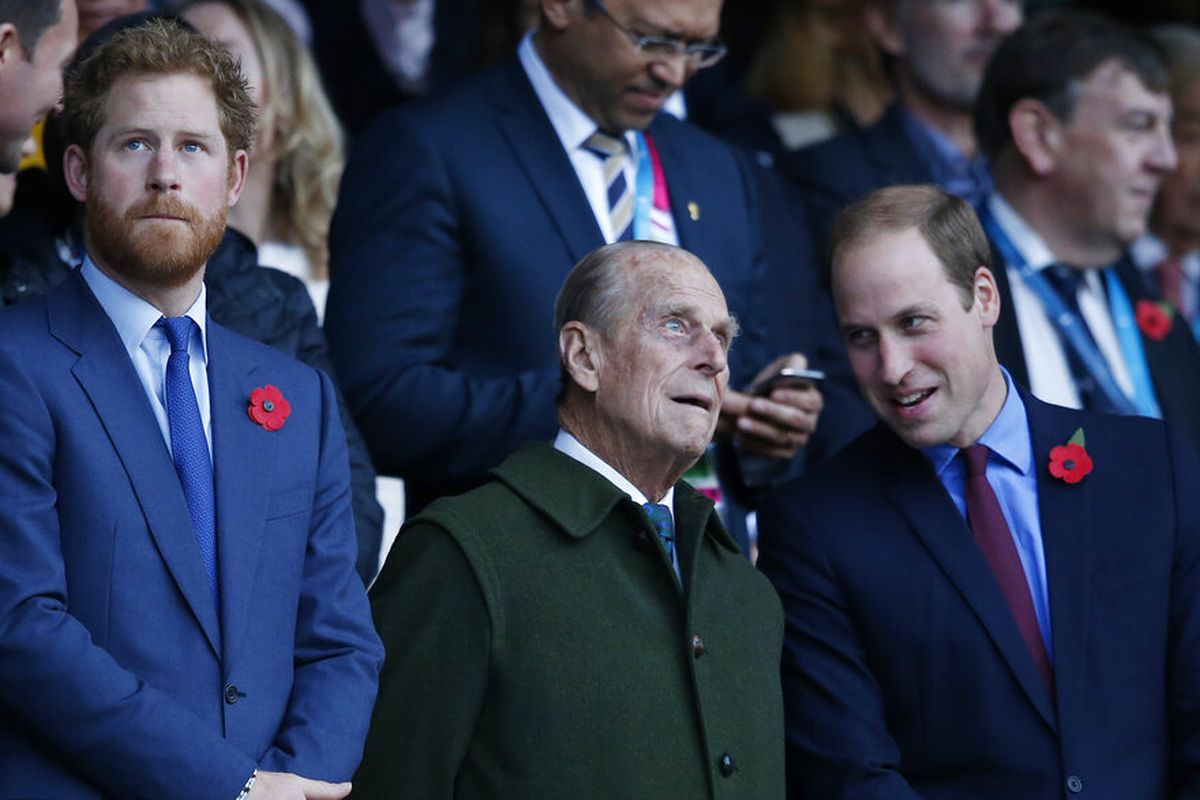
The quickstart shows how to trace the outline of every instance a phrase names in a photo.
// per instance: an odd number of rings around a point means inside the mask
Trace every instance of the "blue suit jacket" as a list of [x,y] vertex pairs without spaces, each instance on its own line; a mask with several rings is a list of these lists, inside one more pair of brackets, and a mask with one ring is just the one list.
[[776,164],[778,170],[796,183],[802,193],[811,231],[818,248],[824,252],[834,218],[846,206],[875,190],[891,185],[930,183],[932,174],[915,149],[905,131],[901,108],[893,103],[876,123],[866,128],[849,130],[831,139],[781,156]]
[[[330,379],[274,350],[209,323],[208,336],[220,590],[219,610],[213,602],[181,487],[147,397],[116,330],[78,273],[47,295],[0,313],[0,394],[8,406],[0,421],[0,668],[0,797],[96,798],[101,796],[233,799],[255,766],[330,780],[348,780],[358,763],[371,711],[382,654],[361,581],[357,578],[346,447]],[[283,428],[270,433],[248,418],[249,392],[267,383],[280,387],[293,409]]]
[[[556,428],[555,399],[561,383],[552,311],[556,294],[573,264],[605,241],[573,167],[518,60],[474,78],[436,102],[389,112],[357,142],[346,172],[331,234],[332,282],[325,325],[341,385],[381,472],[401,475],[417,508],[434,496],[471,486],[527,439],[551,439]],[[732,386],[743,386],[770,358],[793,349],[813,352],[810,341],[768,341],[779,327],[767,318],[778,305],[763,257],[756,180],[730,148],[696,129],[661,113],[651,126],[669,188],[679,242],[709,265],[744,329],[732,355]],[[829,307],[810,296],[791,298],[791,318],[813,317],[815,325],[830,325]],[[803,244],[790,253],[796,274],[809,267],[807,238],[801,233]]]
[[[850,445],[811,484],[781,495],[760,513],[762,567],[782,595],[787,623],[783,673],[787,719],[790,793],[793,798],[942,798],[958,800],[1057,800],[1083,789],[1082,797],[1110,800],[1200,797],[1200,502],[1200,470],[1194,453],[1156,420],[1089,414],[1051,406],[1024,395],[1038,474],[1039,509],[1043,531],[1056,681],[1054,697],[1042,683],[989,566],[928,460],[881,425]],[[1082,426],[1095,470],[1074,486],[1054,479],[1047,470],[1049,451]]]

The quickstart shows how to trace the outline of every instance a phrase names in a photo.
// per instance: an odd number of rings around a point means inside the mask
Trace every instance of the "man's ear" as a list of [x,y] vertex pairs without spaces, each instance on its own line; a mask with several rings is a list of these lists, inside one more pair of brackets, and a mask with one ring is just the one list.
[[229,207],[233,208],[244,188],[248,172],[249,156],[245,150],[237,150],[234,154],[229,166],[228,187],[227,199]]
[[598,337],[592,329],[578,321],[570,321],[563,326],[559,334],[559,345],[560,361],[574,383],[591,394],[597,390],[599,383],[599,369],[602,358],[600,351]]
[[973,281],[974,301],[980,312],[981,320],[985,327],[993,327],[998,323],[1001,303],[1001,299],[994,275],[988,268],[981,266],[976,270]]
[[87,156],[81,146],[72,143],[65,151],[63,157],[63,174],[69,190],[75,200],[82,203],[86,201],[88,182],[88,167]]
[[863,17],[871,37],[879,48],[888,56],[899,57],[906,55],[906,47],[902,31],[893,7],[894,3],[887,0],[870,0],[863,9]]
[[0,23],[0,70],[11,65],[14,59],[25,59],[25,53],[20,43],[16,27],[10,22]]
[[1010,110],[1008,120],[1015,149],[1029,170],[1039,177],[1045,176],[1055,169],[1059,160],[1063,139],[1063,124],[1051,110],[1040,101],[1030,98],[1024,98],[1016,102]]

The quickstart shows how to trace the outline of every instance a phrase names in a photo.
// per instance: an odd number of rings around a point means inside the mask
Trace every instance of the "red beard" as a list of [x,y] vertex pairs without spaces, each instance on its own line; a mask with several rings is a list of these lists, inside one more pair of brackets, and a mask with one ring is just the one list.
[[[94,192],[89,184],[86,205],[85,224],[93,256],[115,274],[137,283],[162,289],[172,289],[186,284],[204,267],[223,237],[228,207],[224,206],[212,217],[204,218],[195,208],[172,196],[153,197],[135,205],[122,215]],[[140,218],[160,215],[174,217],[184,221],[143,222]]]

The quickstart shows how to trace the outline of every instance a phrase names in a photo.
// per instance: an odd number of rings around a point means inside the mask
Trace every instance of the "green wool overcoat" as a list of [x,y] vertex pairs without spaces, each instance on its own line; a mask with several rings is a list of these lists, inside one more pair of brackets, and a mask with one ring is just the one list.
[[371,593],[375,621],[388,652],[362,766],[354,780],[353,798],[496,800],[698,800],[702,798],[781,800],[784,796],[783,719],[779,673],[783,626],[781,606],[770,584],[739,554],[707,499],[683,483],[676,486],[674,505],[683,584],[682,589],[643,511],[607,479],[547,444],[527,444],[495,470],[489,483],[467,494],[438,501],[404,526]]

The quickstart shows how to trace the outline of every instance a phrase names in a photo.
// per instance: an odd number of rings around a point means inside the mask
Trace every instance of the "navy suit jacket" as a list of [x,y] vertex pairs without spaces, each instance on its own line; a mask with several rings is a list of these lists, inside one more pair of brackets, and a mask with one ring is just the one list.
[[[1163,340],[1155,340],[1142,333],[1141,340],[1152,382],[1163,417],[1200,452],[1200,349],[1186,324],[1177,320]],[[1028,368],[1008,279],[1007,263],[993,242],[992,247],[993,270],[1001,296],[1010,301],[1001,304],[1000,318],[993,333],[998,360],[1011,372],[1015,381],[1024,386],[1029,386]],[[1141,300],[1160,301],[1141,279],[1128,257],[1124,256],[1117,264],[1118,278],[1135,306]]]
[[776,164],[778,170],[797,184],[803,195],[811,232],[822,253],[828,246],[828,239],[834,218],[849,204],[880,188],[893,185],[930,183],[933,179],[929,168],[921,159],[905,131],[901,108],[893,103],[876,123],[866,128],[849,130],[831,139],[781,156]]
[[[605,241],[573,167],[519,62],[515,59],[469,81],[446,98],[386,113],[354,146],[331,231],[332,278],[325,326],[341,385],[381,472],[403,476],[415,507],[436,496],[470,487],[527,439],[551,439],[556,429],[555,399],[561,384],[553,317],[554,298],[573,264]],[[730,148],[691,126],[660,113],[650,127],[669,188],[679,242],[709,265],[744,329],[731,357],[732,386],[744,386],[769,359],[793,349],[813,350],[803,342],[768,341],[776,327],[765,317],[777,306],[763,253],[756,180]],[[806,296],[786,310],[796,319],[810,314],[828,326],[829,308]],[[808,246],[791,253],[796,271],[807,267]]]
[[[0,313],[0,396],[7,400],[0,423],[0,662],[0,797],[76,798],[129,797],[232,799],[256,766],[330,780],[349,780],[361,755],[383,653],[357,576],[346,445],[331,381],[313,369],[209,322],[208,339],[220,592],[219,609],[211,593],[173,462],[136,371],[112,323],[77,272],[49,294]],[[266,383],[279,387],[293,408],[282,429],[270,432],[253,422],[247,413],[250,391]]]
[[[1079,412],[1045,404],[1023,393],[1035,459],[1050,608],[1056,687],[1053,697],[1042,682],[990,568],[927,458],[880,425],[846,448],[821,475],[760,511],[761,567],[782,595],[787,623],[783,671],[787,722],[790,797],[817,800],[845,798],[980,800],[1056,800],[1073,795],[1106,800],[1200,797],[1200,505],[1197,501],[1200,472],[1195,453],[1158,421]],[[1048,453],[1082,426],[1095,469],[1076,485],[1050,476]]]

